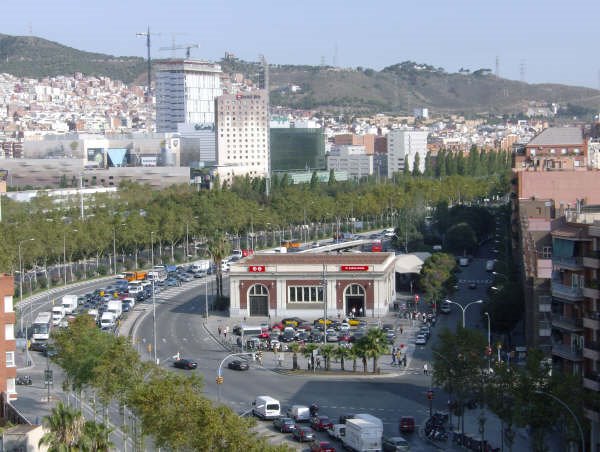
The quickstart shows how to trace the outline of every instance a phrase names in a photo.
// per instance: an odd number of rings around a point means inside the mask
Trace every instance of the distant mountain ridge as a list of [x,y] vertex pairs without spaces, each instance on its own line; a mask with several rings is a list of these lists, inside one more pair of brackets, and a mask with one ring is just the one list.
[[[366,68],[344,69],[325,66],[290,65],[270,64],[271,104],[295,108],[371,114],[376,112],[411,113],[414,108],[429,108],[432,112],[473,114],[478,113],[516,113],[524,110],[529,102],[569,104],[574,114],[588,114],[600,110],[600,91],[588,88],[554,84],[529,84],[495,77],[488,68],[472,72],[447,73],[444,69],[412,62],[405,62],[386,67],[380,71]],[[49,76],[68,75],[78,72],[88,75],[105,76],[128,83],[145,83],[146,62],[141,57],[122,57],[82,51],[41,38],[0,34],[0,71],[20,77],[41,78]],[[233,59],[219,61],[226,73],[240,72],[257,81],[261,64]],[[296,91],[289,89],[293,84],[300,88]]]

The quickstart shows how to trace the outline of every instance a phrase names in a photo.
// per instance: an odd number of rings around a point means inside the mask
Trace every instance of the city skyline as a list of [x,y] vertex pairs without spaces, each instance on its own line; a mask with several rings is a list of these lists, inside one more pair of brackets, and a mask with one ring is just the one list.
[[[497,61],[500,77],[532,83],[557,83],[600,88],[600,64],[592,58],[597,35],[595,19],[600,16],[600,3],[583,0],[575,0],[569,3],[508,0],[497,6],[465,0],[429,2],[427,6],[384,0],[370,3],[368,9],[363,2],[332,0],[325,2],[309,0],[294,8],[263,0],[249,3],[237,1],[204,4],[181,0],[159,2],[155,0],[120,2],[113,0],[86,4],[85,8],[71,0],[42,3],[35,0],[24,0],[18,3],[10,2],[3,8],[4,34],[37,36],[82,50],[124,56],[146,56],[145,40],[136,36],[136,32],[144,32],[149,24],[153,34],[152,58],[167,58],[173,54],[158,48],[191,43],[199,44],[199,49],[192,49],[192,57],[217,61],[228,51],[246,61],[257,61],[261,53],[270,63],[318,65],[322,63],[344,67],[369,67],[377,70],[407,60],[443,68],[450,73],[463,68],[474,70],[485,68],[496,71]],[[179,50],[175,55],[182,57],[185,51]]]

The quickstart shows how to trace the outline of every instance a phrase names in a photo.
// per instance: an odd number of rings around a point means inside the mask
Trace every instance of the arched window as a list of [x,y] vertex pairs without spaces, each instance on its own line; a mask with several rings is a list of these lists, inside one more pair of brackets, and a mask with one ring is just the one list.
[[268,295],[268,291],[266,287],[263,285],[256,285],[252,286],[249,292],[249,295],[253,296],[254,295]]
[[358,295],[358,296],[366,294],[365,293],[364,289],[361,285],[357,284],[353,284],[348,287],[347,287],[345,291],[345,295],[349,295],[354,296]]

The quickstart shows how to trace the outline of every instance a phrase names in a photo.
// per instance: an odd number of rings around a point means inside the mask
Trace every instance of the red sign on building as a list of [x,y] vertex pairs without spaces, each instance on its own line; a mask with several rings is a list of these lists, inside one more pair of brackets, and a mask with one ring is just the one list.
[[378,244],[373,244],[371,248],[371,251],[374,252],[382,252],[383,248],[382,249],[382,245]]
[[253,266],[249,266],[248,269],[249,272],[265,272],[266,270],[266,266],[260,265],[257,265]]
[[368,265],[342,265],[341,267],[341,271],[368,271],[369,267]]

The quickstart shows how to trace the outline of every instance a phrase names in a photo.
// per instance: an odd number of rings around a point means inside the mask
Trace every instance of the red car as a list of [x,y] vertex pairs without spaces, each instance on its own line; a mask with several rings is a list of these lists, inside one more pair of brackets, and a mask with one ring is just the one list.
[[317,416],[312,417],[310,423],[312,428],[317,431],[324,431],[328,429],[333,427],[333,422],[326,416],[317,415]]
[[310,451],[313,452],[335,452],[335,448],[328,442],[326,441],[322,441],[316,440],[311,443],[311,446]]
[[413,433],[415,430],[415,421],[414,417],[410,416],[403,416],[400,418],[399,425],[399,429],[400,433]]

